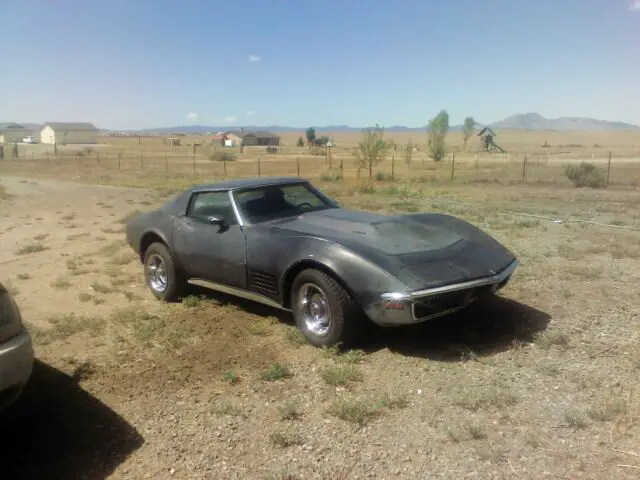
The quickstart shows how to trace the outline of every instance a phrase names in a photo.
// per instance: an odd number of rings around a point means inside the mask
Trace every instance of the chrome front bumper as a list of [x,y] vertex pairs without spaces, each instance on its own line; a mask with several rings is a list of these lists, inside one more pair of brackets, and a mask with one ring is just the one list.
[[7,407],[17,400],[30,377],[32,372],[34,360],[34,355],[31,337],[27,330],[23,329],[21,333],[0,344],[0,409]]
[[384,326],[389,326],[415,324],[453,313],[462,309],[483,295],[488,294],[494,294],[506,285],[519,264],[515,259],[511,264],[501,271],[493,275],[465,282],[407,292],[392,292],[382,293],[379,300],[375,301],[365,308],[365,312],[374,323]]

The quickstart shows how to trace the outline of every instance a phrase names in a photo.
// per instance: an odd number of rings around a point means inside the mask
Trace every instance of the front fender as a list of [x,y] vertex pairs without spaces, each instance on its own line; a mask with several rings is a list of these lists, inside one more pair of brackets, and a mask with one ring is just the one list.
[[387,271],[341,245],[331,241],[323,239],[305,237],[300,239],[287,264],[283,266],[282,273],[280,277],[280,290],[284,295],[288,295],[288,287],[293,281],[292,276],[302,269],[316,265],[334,274],[341,281],[361,307],[366,308],[366,306],[380,299],[380,294],[387,292],[407,291],[408,287],[397,279]]

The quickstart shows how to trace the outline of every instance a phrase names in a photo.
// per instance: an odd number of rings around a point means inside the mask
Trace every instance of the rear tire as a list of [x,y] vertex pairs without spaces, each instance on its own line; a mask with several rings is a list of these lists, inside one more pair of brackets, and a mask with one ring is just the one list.
[[311,344],[318,347],[331,346],[339,344],[350,346],[354,341],[365,333],[365,320],[363,312],[349,293],[334,277],[320,270],[314,269],[306,269],[298,274],[293,283],[291,291],[291,303],[294,319],[297,327]]
[[177,268],[167,247],[163,243],[157,242],[150,245],[145,252],[143,264],[146,284],[154,296],[158,299],[167,302],[175,302],[180,298],[186,289],[187,284],[181,273]]

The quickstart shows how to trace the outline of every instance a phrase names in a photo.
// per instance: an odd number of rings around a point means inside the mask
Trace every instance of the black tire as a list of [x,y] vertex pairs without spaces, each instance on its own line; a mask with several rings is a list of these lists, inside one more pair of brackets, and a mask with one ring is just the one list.
[[[183,275],[177,268],[167,247],[163,243],[157,242],[150,245],[146,250],[143,263],[145,280],[148,288],[157,299],[167,302],[174,302],[180,299],[186,290],[187,284]],[[159,286],[149,277],[152,276],[150,267],[152,263],[157,261],[159,258],[163,264],[166,275],[166,281],[163,289],[157,288]]]
[[[330,346],[340,344],[345,347],[350,346],[365,333],[366,321],[364,314],[356,302],[345,288],[332,276],[320,270],[314,269],[306,269],[298,274],[293,283],[291,291],[291,307],[296,325],[311,345],[319,347]],[[301,306],[299,299],[303,288],[308,291],[310,285],[322,293],[329,308],[330,320],[326,332],[319,333],[310,329],[307,320],[308,316],[305,308]]]

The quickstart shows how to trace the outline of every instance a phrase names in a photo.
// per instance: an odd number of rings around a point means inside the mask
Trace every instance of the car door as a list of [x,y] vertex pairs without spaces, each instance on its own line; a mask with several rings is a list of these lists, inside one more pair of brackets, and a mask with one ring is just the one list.
[[195,192],[190,200],[185,215],[177,217],[174,223],[174,249],[189,278],[197,278],[243,289],[247,289],[246,258],[246,240],[242,225],[240,227],[228,191],[205,191]]

